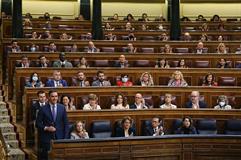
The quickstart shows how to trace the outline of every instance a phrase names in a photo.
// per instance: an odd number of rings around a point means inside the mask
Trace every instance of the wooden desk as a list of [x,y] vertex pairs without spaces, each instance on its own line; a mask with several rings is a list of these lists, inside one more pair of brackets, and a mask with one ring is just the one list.
[[169,159],[182,160],[194,160],[213,159],[226,160],[227,158],[231,160],[237,160],[241,158],[241,145],[240,147],[241,140],[240,136],[204,136],[197,135],[189,136],[172,135],[174,136],[148,137],[118,138],[100,139],[78,140],[62,140],[52,141],[52,148],[49,154],[49,158],[53,160],[62,159],[60,160],[69,159],[75,160],[84,159],[117,159],[121,160],[142,159],[150,160],[154,159],[171,160]]

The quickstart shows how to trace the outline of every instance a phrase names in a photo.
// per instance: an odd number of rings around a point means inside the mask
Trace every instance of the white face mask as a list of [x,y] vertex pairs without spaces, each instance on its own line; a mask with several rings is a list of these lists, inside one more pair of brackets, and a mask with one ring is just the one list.
[[122,82],[126,83],[128,80],[127,76],[126,78],[125,76],[123,79],[122,77]]
[[225,104],[225,102],[219,102],[220,107],[221,106],[224,106]]
[[36,48],[35,47],[31,47],[31,51],[34,52],[36,51]]
[[32,78],[33,81],[37,81],[38,79],[38,77],[34,76]]

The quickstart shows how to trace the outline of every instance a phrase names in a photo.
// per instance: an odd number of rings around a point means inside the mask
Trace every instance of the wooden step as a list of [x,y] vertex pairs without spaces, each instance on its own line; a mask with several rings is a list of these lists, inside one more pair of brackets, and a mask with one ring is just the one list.
[[0,116],[8,116],[8,110],[6,109],[1,109],[0,112]]
[[16,133],[12,132],[8,133],[3,133],[3,138],[4,136],[5,141],[12,140],[16,140]]
[[10,116],[0,116],[0,123],[10,123]]
[[[6,109],[6,103],[1,101],[1,98],[0,100],[0,109]],[[1,96],[0,95],[0,97],[1,97]]]
[[18,140],[8,140],[7,142],[6,140],[6,145],[7,143],[10,147],[11,148],[19,148],[19,144]]
[[0,128],[2,132],[3,133],[7,133],[16,132],[14,130],[14,126],[10,123],[2,123],[0,124]]
[[23,151],[19,149],[9,149],[8,156],[9,158],[7,159],[14,160],[25,160],[25,155]]

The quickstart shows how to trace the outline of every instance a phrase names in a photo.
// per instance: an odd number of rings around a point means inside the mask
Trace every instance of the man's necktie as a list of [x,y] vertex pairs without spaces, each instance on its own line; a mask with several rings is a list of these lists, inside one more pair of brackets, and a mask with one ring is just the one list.
[[54,122],[56,119],[55,106],[53,104],[52,109],[52,115]]

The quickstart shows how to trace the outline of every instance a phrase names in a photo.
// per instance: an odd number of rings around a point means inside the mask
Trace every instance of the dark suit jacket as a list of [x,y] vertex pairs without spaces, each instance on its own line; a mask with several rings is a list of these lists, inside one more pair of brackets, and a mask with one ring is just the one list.
[[[201,101],[199,101],[199,108],[207,108],[207,104],[205,102]],[[190,101],[186,103],[186,108],[192,108],[192,102]]]
[[[46,87],[55,87],[54,82],[54,80],[53,79],[49,79],[46,83]],[[65,80],[61,79],[60,81],[60,85],[61,83],[63,87],[64,87],[68,86],[67,82]]]
[[[119,127],[116,129],[116,132],[115,137],[125,137],[124,129]],[[135,131],[136,133],[135,128],[131,127],[131,129],[130,127],[128,131],[130,136],[132,134],[134,136],[136,135]]]
[[[49,104],[45,105],[46,106],[41,107],[38,113],[36,121],[36,126],[38,129],[40,137],[40,143],[48,143],[53,139],[65,139],[69,138],[69,127],[68,123],[67,114],[65,108],[62,104],[57,104],[57,112],[56,119],[54,122],[52,115],[51,109]],[[56,132],[55,133],[47,132],[49,131],[44,131],[44,128],[47,126],[53,126],[56,128]]]
[[[121,64],[118,60],[114,65],[114,67],[121,67]],[[129,67],[128,61],[125,61],[124,63],[124,67]]]
[[[41,63],[38,63],[34,66],[38,67],[42,67]],[[51,67],[53,66],[49,63],[45,63],[47,64],[47,67]]]
[[40,106],[39,101],[36,101],[36,102],[32,104],[31,109],[31,116],[32,120],[36,120],[36,116],[38,111],[39,111],[41,107]]

